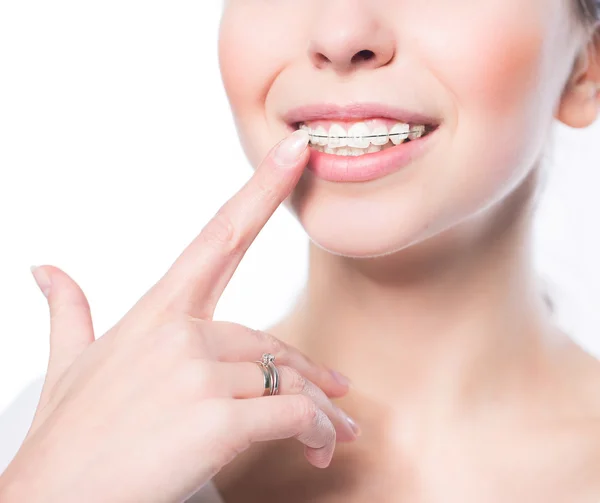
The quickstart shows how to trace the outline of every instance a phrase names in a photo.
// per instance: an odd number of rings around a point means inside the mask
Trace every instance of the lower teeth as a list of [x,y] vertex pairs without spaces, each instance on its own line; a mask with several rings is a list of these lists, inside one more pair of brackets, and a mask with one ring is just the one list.
[[[376,153],[396,146],[393,142],[390,141],[382,146],[370,145],[368,149],[348,147],[335,147],[323,146],[316,144],[311,145],[312,148],[318,151],[330,154],[342,156],[359,156],[372,153]],[[405,139],[402,144],[410,142],[410,139]]]

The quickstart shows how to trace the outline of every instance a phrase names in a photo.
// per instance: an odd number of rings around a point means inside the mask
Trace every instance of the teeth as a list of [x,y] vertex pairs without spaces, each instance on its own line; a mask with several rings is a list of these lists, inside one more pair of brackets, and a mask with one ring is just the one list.
[[409,133],[408,138],[412,140],[419,138],[424,134],[425,130],[425,126],[423,125],[414,125],[412,129],[416,131],[414,132]]
[[408,139],[413,140],[421,137],[425,134],[426,126],[422,125],[411,125],[404,123],[397,123],[388,131],[387,127],[383,126],[376,127],[371,130],[365,122],[359,122],[352,125],[348,131],[341,125],[333,122],[328,132],[322,125],[313,130],[305,124],[300,124],[300,129],[307,131],[310,136],[310,142],[313,148],[322,152],[343,156],[358,156],[378,152],[402,143]]
[[389,133],[390,135],[390,139],[395,146],[403,142],[408,136],[408,132],[410,128],[409,124],[402,123],[398,123],[391,129]]
[[371,145],[379,146],[384,145],[389,142],[389,136],[387,127],[383,126],[374,129],[372,133],[374,137],[370,138]]
[[368,149],[364,149],[348,147],[333,148],[327,147],[322,147],[317,145],[314,148],[319,151],[340,156],[361,156],[367,153],[374,153],[379,152],[390,147],[388,146],[378,146],[370,145]]
[[318,136],[316,143],[321,146],[326,146],[328,143],[328,134],[324,127],[320,126],[316,129],[314,134]]
[[340,138],[343,137],[348,136],[346,131],[343,127],[338,124],[334,124],[330,127],[329,134],[329,138],[328,145],[331,147],[344,147],[348,145],[348,138]]
[[368,148],[371,142],[371,138],[365,138],[372,133],[371,132],[366,124],[362,122],[360,122],[353,125],[348,131],[348,136],[350,137],[347,141],[348,146],[356,148],[364,149]]

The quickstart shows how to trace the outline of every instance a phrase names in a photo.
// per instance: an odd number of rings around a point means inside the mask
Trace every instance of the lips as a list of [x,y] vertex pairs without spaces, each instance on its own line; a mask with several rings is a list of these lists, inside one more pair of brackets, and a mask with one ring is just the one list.
[[324,103],[320,104],[312,104],[299,107],[290,110],[284,114],[283,118],[290,126],[295,127],[299,124],[304,122],[320,120],[338,120],[342,121],[361,120],[375,118],[381,118],[394,120],[400,122],[412,124],[420,124],[430,126],[439,126],[443,120],[439,117],[435,117],[421,112],[393,107],[388,105],[373,103],[356,103],[343,106],[330,103]]
[[353,157],[328,154],[311,148],[310,159],[307,166],[307,171],[320,179],[331,182],[345,183],[352,182],[367,182],[384,177],[408,167],[414,162],[431,150],[439,138],[439,127],[435,131],[413,141],[405,142],[379,152]]
[[320,151],[312,147],[307,170],[318,178],[328,181],[341,183],[354,182],[366,182],[387,176],[408,166],[432,148],[439,136],[439,130],[443,120],[439,117],[412,110],[403,109],[376,103],[356,103],[343,106],[328,103],[301,106],[290,110],[283,117],[291,129],[297,129],[303,123],[314,121],[364,121],[370,119],[387,119],[411,125],[422,125],[426,127],[427,134],[412,141],[405,141],[400,144],[375,153],[368,153],[355,157],[342,156]]

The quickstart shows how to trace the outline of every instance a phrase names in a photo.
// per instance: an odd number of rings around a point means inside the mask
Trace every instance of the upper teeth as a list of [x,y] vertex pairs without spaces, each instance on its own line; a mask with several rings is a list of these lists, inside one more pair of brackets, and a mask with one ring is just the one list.
[[341,125],[337,123],[333,123],[330,127],[328,132],[322,125],[314,129],[304,124],[299,127],[305,130],[309,133],[311,144],[331,148],[339,148],[348,147],[362,149],[367,149],[372,145],[381,146],[386,145],[390,140],[394,145],[398,145],[408,138],[412,140],[421,137],[425,130],[425,125],[413,125],[412,127],[408,124],[399,122],[389,129],[385,126],[378,126],[372,129],[364,122],[359,122],[354,124],[347,130]]

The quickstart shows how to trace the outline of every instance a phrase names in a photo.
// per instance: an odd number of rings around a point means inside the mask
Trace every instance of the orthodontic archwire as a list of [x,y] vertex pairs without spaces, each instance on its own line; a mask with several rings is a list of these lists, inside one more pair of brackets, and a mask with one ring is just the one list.
[[313,138],[334,139],[344,139],[367,138],[378,138],[404,135],[408,136],[408,134],[413,133],[418,133],[425,134],[427,131],[426,127],[424,130],[420,129],[415,129],[399,133],[394,133],[386,135],[381,134],[379,135],[352,136],[331,136],[317,135],[309,133],[309,136]]

